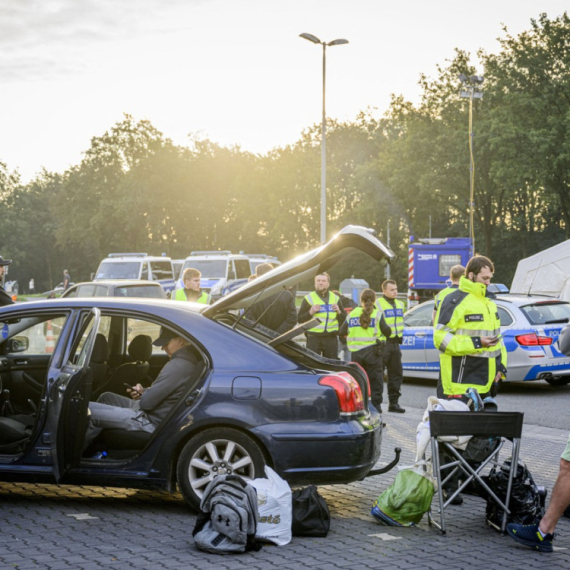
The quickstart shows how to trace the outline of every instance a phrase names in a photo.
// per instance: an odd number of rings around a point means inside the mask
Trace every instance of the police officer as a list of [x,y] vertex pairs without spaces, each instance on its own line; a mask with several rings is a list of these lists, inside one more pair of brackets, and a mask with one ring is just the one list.
[[4,260],[0,255],[0,306],[4,306],[6,305],[13,304],[14,302],[8,293],[4,290],[3,284],[3,280],[6,269],[5,269],[10,263],[11,265],[12,260]]
[[464,399],[468,388],[475,388],[483,398],[490,393],[494,396],[500,380],[506,376],[507,356],[505,347],[500,337],[500,321],[497,307],[487,289],[494,272],[493,262],[485,256],[475,256],[469,261],[465,270],[465,276],[460,277],[459,288],[445,297],[439,310],[438,321],[434,331],[434,343],[440,352],[440,382],[438,386],[438,397],[452,398],[456,397]]
[[398,290],[396,282],[391,279],[387,279],[382,285],[382,289],[383,295],[376,302],[376,307],[382,312],[387,323],[391,329],[391,334],[387,336],[383,356],[383,365],[387,368],[388,378],[388,395],[389,401],[388,412],[405,413],[405,409],[399,405],[399,399],[401,394],[400,390],[403,378],[403,373],[401,357],[400,344],[402,343],[404,324],[403,320],[404,304],[397,299]]
[[352,360],[362,366],[368,375],[371,389],[371,400],[376,409],[381,412],[381,406],[383,398],[383,352],[386,336],[391,334],[391,328],[387,325],[382,312],[375,307],[376,295],[372,289],[364,289],[360,295],[361,306],[352,310],[340,330],[341,335],[348,333],[347,344]]
[[308,321],[315,317],[321,319],[321,323],[307,331],[307,348],[327,358],[338,359],[338,334],[340,326],[346,318],[340,298],[329,290],[330,282],[330,277],[326,272],[315,276],[315,290],[304,297],[299,311],[298,322],[303,323]]
[[200,286],[201,272],[194,268],[188,268],[184,270],[182,279],[185,287],[177,290],[173,300],[189,301],[204,304],[210,304],[211,299],[209,294],[201,290]]
[[438,311],[444,298],[449,294],[455,291],[459,286],[459,282],[460,278],[464,275],[465,269],[462,265],[459,264],[452,267],[450,271],[450,275],[451,285],[448,287],[442,290],[435,296],[435,300],[434,309],[432,317],[433,326],[437,326],[437,321]]

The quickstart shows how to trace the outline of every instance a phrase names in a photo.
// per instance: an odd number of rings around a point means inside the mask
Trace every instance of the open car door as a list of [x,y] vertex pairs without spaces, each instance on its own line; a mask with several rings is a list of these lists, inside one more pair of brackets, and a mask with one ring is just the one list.
[[79,326],[71,342],[72,347],[68,361],[64,365],[58,378],[50,387],[49,394],[49,414],[48,421],[52,436],[51,445],[54,462],[54,473],[56,480],[60,481],[68,469],[77,465],[80,460],[83,448],[88,421],[88,407],[91,394],[92,373],[89,368],[89,364],[100,323],[101,314],[99,308],[93,308]]

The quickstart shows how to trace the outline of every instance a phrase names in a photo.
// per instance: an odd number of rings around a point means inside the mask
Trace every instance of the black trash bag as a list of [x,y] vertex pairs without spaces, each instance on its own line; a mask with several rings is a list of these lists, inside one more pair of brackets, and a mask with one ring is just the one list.
[[[546,496],[546,490],[536,485],[529,470],[523,462],[519,461],[513,481],[509,506],[510,513],[507,517],[507,522],[525,525],[537,524],[543,516]],[[505,503],[511,462],[509,457],[500,468],[494,466],[486,479],[488,485],[501,501]],[[487,495],[486,518],[488,523],[495,528],[500,528],[502,522],[503,512],[493,499]]]

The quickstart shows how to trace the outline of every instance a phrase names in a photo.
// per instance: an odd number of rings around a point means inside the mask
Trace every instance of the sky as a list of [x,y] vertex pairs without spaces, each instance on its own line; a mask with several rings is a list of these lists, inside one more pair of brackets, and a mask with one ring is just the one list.
[[188,146],[196,137],[258,153],[297,142],[303,130],[322,120],[322,47],[298,37],[304,31],[328,42],[343,37],[350,44],[327,47],[326,116],[348,122],[365,109],[380,117],[387,109],[393,93],[417,103],[419,74],[436,75],[436,67],[453,58],[455,48],[466,50],[476,59],[478,49],[497,53],[504,24],[513,35],[530,28],[530,20],[545,11],[552,19],[568,9],[568,0],[481,0],[466,2],[451,0],[0,0],[0,160],[28,181],[44,168],[59,173],[80,162],[93,137],[102,135],[127,113],[138,119],[147,119],[175,143]]

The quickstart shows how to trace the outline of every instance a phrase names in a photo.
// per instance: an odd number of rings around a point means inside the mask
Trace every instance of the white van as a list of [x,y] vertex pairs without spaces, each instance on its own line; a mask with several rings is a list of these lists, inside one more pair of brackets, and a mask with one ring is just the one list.
[[241,254],[233,254],[229,251],[194,251],[185,260],[176,288],[183,288],[182,275],[186,268],[195,268],[201,272],[201,289],[211,295],[212,300],[216,300],[247,283],[249,277],[252,273],[248,256]]
[[113,253],[101,262],[93,280],[96,281],[114,279],[134,279],[156,281],[160,283],[167,294],[173,292],[175,285],[175,279],[171,258],[164,256],[150,256],[145,253]]
[[269,263],[275,267],[276,267],[282,264],[277,258],[277,257],[264,254],[244,254],[249,258],[251,273],[254,274],[257,266],[263,263]]

